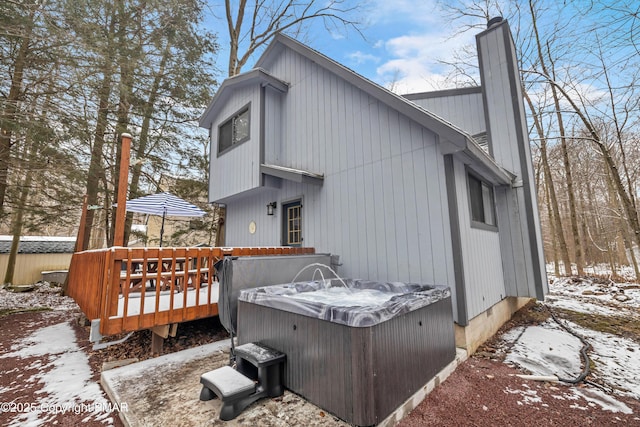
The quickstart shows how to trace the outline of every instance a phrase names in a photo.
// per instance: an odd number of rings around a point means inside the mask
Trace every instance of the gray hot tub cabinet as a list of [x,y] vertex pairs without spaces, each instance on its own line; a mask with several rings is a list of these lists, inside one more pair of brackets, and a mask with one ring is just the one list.
[[287,355],[284,373],[284,386],[344,420],[358,426],[375,425],[383,420],[455,358],[455,347],[451,301],[448,291],[447,296],[430,304],[368,327],[353,327],[242,300],[238,301],[238,343],[259,342],[283,352]]

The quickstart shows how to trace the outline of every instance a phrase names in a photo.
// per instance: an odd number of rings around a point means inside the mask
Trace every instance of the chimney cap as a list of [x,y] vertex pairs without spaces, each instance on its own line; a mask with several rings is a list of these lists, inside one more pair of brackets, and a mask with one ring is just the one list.
[[501,16],[497,16],[490,19],[487,24],[487,28],[491,28],[494,25],[499,23],[503,21],[503,17]]

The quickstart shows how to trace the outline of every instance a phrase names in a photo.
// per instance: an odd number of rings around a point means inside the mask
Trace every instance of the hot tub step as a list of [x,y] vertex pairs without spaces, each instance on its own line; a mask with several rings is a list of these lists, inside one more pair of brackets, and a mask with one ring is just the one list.
[[222,402],[222,407],[220,413],[220,419],[226,421],[234,418],[249,404],[257,399],[255,396],[256,383],[239,372],[229,366],[225,366],[205,373],[200,377],[200,383],[204,385],[200,395],[200,400],[209,400],[215,397],[214,394],[220,398]]
[[213,370],[202,375],[200,381],[203,386],[200,396],[200,400],[206,401],[218,396],[223,403],[220,415],[221,420],[231,420],[241,413],[248,405],[261,398],[281,396],[284,390],[282,383],[283,364],[286,358],[285,354],[257,343],[248,343],[236,348],[237,370],[227,366]]
[[242,374],[229,366],[225,366],[206,373],[201,376],[200,382],[205,386],[211,390],[224,401],[241,398],[251,394],[255,391],[256,383]]

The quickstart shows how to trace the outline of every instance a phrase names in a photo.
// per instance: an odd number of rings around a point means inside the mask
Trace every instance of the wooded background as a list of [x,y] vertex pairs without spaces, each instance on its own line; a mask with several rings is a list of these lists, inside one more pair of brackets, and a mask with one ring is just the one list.
[[[0,3],[0,234],[76,235],[83,195],[88,195],[89,211],[85,247],[101,247],[112,243],[114,196],[117,192],[121,133],[132,133],[129,199],[162,190],[168,190],[211,212],[202,222],[188,222],[167,238],[168,244],[201,243],[215,246],[223,210],[207,204],[208,134],[196,124],[222,79],[241,72],[280,30],[301,38],[313,27],[339,30],[358,38],[367,30],[360,12],[368,1],[306,1],[102,0],[5,0]],[[637,202],[640,156],[638,140],[640,51],[640,5],[635,1],[501,1],[459,0],[440,4],[454,32],[481,31],[492,16],[501,15],[510,21],[518,51],[534,161],[546,259],[554,264],[556,275],[582,273],[585,265],[607,262],[615,273],[623,265],[633,266],[637,277],[640,236]],[[453,53],[444,63],[451,71],[448,82],[458,87],[478,84],[475,45]],[[219,58],[218,36],[223,33],[230,41],[228,58]],[[220,16],[227,26],[219,28],[204,21],[205,13]],[[132,218],[128,215],[127,240]]]

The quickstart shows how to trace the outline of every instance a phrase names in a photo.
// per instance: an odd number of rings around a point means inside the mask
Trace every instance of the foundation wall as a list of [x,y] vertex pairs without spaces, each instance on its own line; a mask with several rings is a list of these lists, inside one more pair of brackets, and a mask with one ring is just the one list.
[[471,319],[466,327],[455,325],[455,336],[456,346],[462,348],[466,349],[469,355],[473,354],[481,344],[494,335],[504,323],[505,323],[511,318],[513,314],[529,302],[532,298],[518,297],[507,297],[484,312]]

